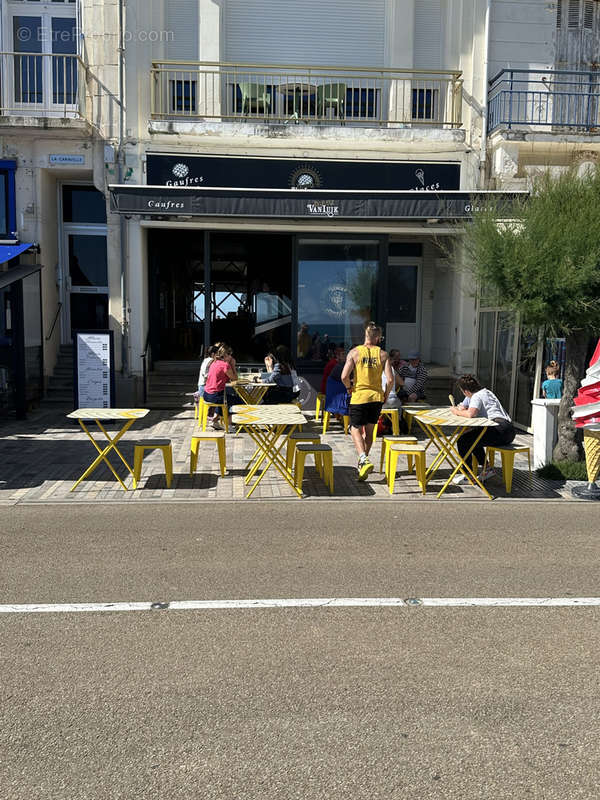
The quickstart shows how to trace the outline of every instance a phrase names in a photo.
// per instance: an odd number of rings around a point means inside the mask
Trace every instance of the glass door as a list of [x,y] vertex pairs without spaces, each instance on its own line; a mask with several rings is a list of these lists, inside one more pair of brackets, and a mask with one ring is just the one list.
[[107,261],[107,241],[105,233],[92,233],[83,229],[77,232],[66,230],[64,246],[68,265],[67,290],[68,300],[67,304],[68,320],[68,341],[72,339],[72,333],[77,330],[104,330],[108,328],[108,284]]

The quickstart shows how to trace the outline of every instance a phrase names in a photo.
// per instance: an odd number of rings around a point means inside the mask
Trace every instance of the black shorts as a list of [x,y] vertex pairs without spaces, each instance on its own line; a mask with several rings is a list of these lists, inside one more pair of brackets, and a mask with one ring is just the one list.
[[378,422],[383,404],[380,401],[360,404],[350,404],[349,408],[350,422],[351,426],[358,428],[369,424],[376,425]]

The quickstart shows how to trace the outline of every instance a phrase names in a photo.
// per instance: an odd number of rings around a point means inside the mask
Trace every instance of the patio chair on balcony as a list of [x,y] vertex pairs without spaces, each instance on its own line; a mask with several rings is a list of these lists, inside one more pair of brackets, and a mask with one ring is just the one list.
[[256,113],[269,114],[271,107],[271,95],[267,90],[266,85],[258,83],[250,83],[240,83],[239,86],[242,102],[242,113],[247,115],[253,112]]
[[347,89],[346,84],[340,83],[332,83],[317,86],[317,115],[321,118],[325,117],[329,108],[335,108],[337,117],[341,119],[345,117],[345,112]]

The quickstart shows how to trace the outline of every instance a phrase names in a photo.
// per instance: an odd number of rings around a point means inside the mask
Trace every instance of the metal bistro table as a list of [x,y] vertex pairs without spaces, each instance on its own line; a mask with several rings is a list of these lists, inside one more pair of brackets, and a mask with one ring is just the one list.
[[[450,485],[455,475],[459,472],[466,476],[470,483],[478,486],[489,499],[494,499],[468,463],[473,451],[483,436],[487,428],[496,427],[497,423],[484,417],[467,418],[453,414],[451,407],[442,407],[419,410],[415,408],[405,409],[407,413],[416,420],[438,451],[433,462],[426,471],[427,484],[434,477],[437,471],[444,462],[449,463],[452,469],[451,474],[437,495],[438,498],[442,496]],[[466,431],[477,429],[479,433],[463,459],[458,450],[457,442]]]
[[269,388],[277,385],[271,382],[265,383],[255,380],[253,376],[244,376],[235,381],[229,382],[226,386],[233,388],[242,401],[248,405],[260,405],[265,395]]
[[[132,468],[128,463],[117,446],[118,442],[131,426],[138,420],[143,418],[149,413],[149,409],[111,408],[80,408],[68,414],[68,418],[77,420],[99,454],[88,468],[75,483],[70,491],[74,490],[79,484],[83,480],[95,471],[103,460],[126,492],[127,488],[106,456],[112,451],[115,451],[133,478],[133,489],[137,486]],[[90,431],[85,423],[90,421],[94,421],[109,443],[107,447],[102,448]],[[102,423],[110,421],[116,421],[124,423],[115,436],[111,436]]]
[[233,406],[232,411],[234,424],[243,426],[256,445],[256,450],[246,466],[248,472],[244,483],[249,484],[258,472],[258,476],[252,485],[246,497],[251,496],[271,466],[275,467],[298,495],[302,497],[302,492],[295,485],[292,472],[288,471],[285,459],[282,452],[292,434],[307,421],[298,407],[292,404],[265,405],[253,405]]

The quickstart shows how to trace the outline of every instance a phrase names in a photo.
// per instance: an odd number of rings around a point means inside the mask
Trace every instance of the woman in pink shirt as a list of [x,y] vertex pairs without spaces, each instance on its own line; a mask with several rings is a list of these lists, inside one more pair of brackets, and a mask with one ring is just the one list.
[[[203,400],[207,403],[227,404],[229,411],[235,400],[235,392],[227,390],[226,385],[229,381],[237,380],[236,364],[229,346],[222,344],[217,352],[215,359],[210,367],[204,390]],[[216,414],[212,419],[212,427],[218,430],[223,428],[220,415]],[[208,413],[216,412],[216,408],[210,407]]]

